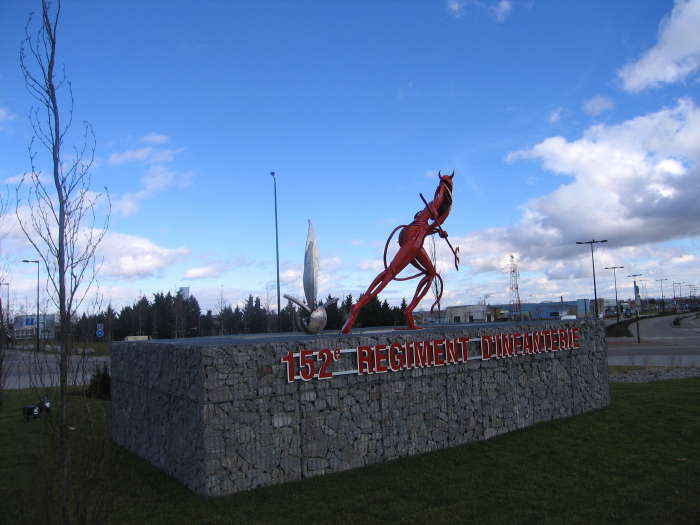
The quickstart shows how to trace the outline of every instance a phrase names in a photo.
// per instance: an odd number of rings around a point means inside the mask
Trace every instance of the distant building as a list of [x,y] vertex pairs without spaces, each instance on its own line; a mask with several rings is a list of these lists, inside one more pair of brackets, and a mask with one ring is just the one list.
[[446,308],[449,323],[463,323],[486,322],[492,322],[496,320],[496,314],[491,307],[484,305],[465,305],[463,306],[450,306]]
[[30,314],[28,315],[19,315],[14,318],[13,326],[14,336],[16,340],[27,339],[34,339],[36,336],[37,325],[39,328],[39,338],[52,341],[55,337],[58,314],[39,314],[38,323],[36,314]]
[[[446,315],[444,322],[451,324],[491,322],[517,320],[537,320],[583,318],[589,316],[594,309],[593,301],[586,299],[568,301],[556,301],[536,303],[521,303],[520,319],[516,319],[517,314],[512,311],[513,305],[507,304],[483,305],[462,305],[450,306],[445,309]],[[601,313],[604,300],[600,299]]]

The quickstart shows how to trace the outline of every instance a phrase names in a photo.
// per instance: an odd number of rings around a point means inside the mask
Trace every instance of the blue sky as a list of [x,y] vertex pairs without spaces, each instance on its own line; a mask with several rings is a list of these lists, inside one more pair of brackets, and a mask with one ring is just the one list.
[[[76,118],[91,121],[97,140],[93,187],[108,187],[112,202],[110,230],[101,249],[100,291],[116,305],[130,303],[142,293],[188,286],[207,308],[218,304],[220,292],[233,305],[252,292],[275,304],[274,228],[271,169],[278,173],[282,291],[299,294],[307,219],[315,224],[321,258],[322,294],[358,296],[375,276],[386,236],[397,225],[408,222],[421,205],[418,193],[433,194],[437,170],[455,171],[455,205],[444,227],[463,253],[460,272],[453,271],[448,250],[438,239],[439,268],[445,280],[445,305],[471,303],[488,294],[491,302],[508,301],[506,262],[512,252],[519,260],[524,301],[592,296],[590,258],[574,241],[607,237],[609,244],[597,252],[598,267],[620,265],[649,279],[649,294],[657,291],[659,278],[698,284],[700,162],[700,1],[479,1],[473,0],[314,2],[309,1],[93,2],[64,0],[58,54],[73,84]],[[31,134],[26,115],[31,105],[18,65],[18,52],[28,13],[38,2],[8,0],[0,5],[0,175],[12,203],[2,225],[1,258],[16,304],[31,307],[34,273],[19,260],[34,256],[19,232],[12,212],[15,181],[29,166],[26,150]],[[391,285],[382,295],[394,303],[412,295],[415,282]],[[598,271],[601,295],[613,297],[611,275]],[[619,284],[624,297],[632,286],[623,278]]]

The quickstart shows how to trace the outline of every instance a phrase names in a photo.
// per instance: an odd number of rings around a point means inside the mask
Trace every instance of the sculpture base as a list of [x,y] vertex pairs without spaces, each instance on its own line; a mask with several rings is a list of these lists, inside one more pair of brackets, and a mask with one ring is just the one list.
[[[326,333],[314,336],[288,334],[114,343],[112,347],[112,429],[114,441],[161,468],[199,494],[215,496],[340,471],[489,438],[543,421],[570,416],[606,406],[609,402],[606,343],[602,326],[592,321],[541,322],[435,326],[417,332],[388,330],[342,335]],[[494,336],[508,353],[482,360],[480,336]],[[552,347],[548,350],[539,335],[548,333]],[[576,333],[581,347],[571,344]],[[522,341],[515,348],[505,341]],[[553,348],[556,334],[559,348]],[[539,350],[531,350],[537,340]]]

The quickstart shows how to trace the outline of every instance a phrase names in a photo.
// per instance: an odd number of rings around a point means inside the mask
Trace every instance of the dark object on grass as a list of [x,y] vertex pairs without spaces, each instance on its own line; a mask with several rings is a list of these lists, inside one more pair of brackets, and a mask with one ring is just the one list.
[[22,407],[22,414],[25,418],[27,422],[30,419],[36,419],[43,415],[47,418],[50,414],[51,408],[50,410],[51,402],[47,397],[43,397],[39,402],[34,405],[30,405]]
[[86,396],[103,399],[111,399],[111,380],[109,371],[105,363],[101,369],[97,369],[93,375],[86,391]]

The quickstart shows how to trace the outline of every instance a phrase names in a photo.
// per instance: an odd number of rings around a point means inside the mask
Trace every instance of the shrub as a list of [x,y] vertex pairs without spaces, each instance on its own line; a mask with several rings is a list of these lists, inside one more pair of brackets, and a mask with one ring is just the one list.
[[93,397],[103,399],[111,399],[111,383],[110,374],[106,364],[103,364],[102,369],[96,369],[91,379],[85,394],[89,397]]

